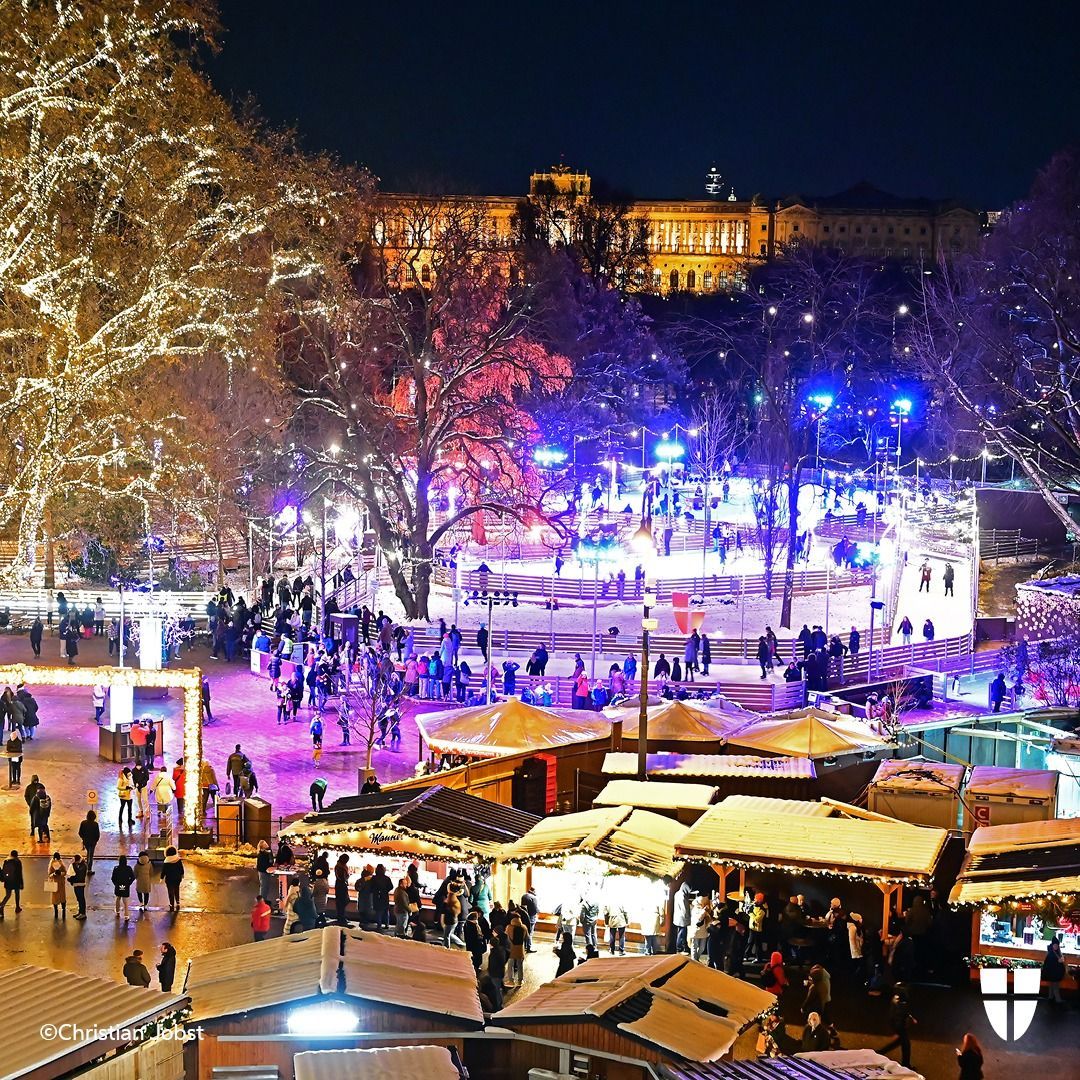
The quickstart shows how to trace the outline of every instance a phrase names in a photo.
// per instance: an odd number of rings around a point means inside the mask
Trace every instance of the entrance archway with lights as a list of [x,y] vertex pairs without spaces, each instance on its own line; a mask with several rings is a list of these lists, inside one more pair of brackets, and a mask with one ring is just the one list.
[[198,796],[200,767],[202,756],[202,672],[200,668],[147,670],[106,666],[86,667],[53,667],[16,664],[0,666],[0,685],[16,685],[24,683],[32,687],[93,687],[99,685],[134,689],[138,687],[177,688],[183,692],[183,750],[185,790],[195,794],[185,799],[183,828],[191,832],[200,826],[201,800]]

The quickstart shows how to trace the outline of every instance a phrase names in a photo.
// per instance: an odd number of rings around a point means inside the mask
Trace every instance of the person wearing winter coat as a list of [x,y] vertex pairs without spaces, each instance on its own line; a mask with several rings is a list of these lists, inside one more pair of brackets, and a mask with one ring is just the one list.
[[693,928],[690,938],[691,959],[700,960],[705,951],[712,919],[712,910],[710,901],[708,896],[702,895],[694,903],[692,915]]
[[86,867],[88,876],[93,876],[93,860],[96,847],[100,839],[100,828],[95,811],[90,810],[83,821],[79,824],[78,834],[86,855]]
[[67,879],[68,883],[72,886],[78,908],[74,918],[81,921],[86,919],[86,907],[85,892],[88,881],[88,875],[87,864],[80,854],[76,853],[72,862]]
[[621,904],[614,903],[606,905],[604,913],[604,920],[608,930],[608,942],[611,955],[625,955],[625,939],[628,922],[627,912]]
[[175,847],[171,846],[167,849],[160,876],[166,885],[170,910],[180,911],[180,884],[184,876],[184,865]]
[[813,1012],[818,1013],[827,1023],[831,1013],[831,978],[826,969],[820,964],[815,964],[810,969],[807,980],[808,988],[802,1006],[802,1013],[807,1017]]
[[301,885],[296,899],[293,906],[302,931],[308,931],[314,929],[318,923],[318,915],[311,890],[307,885]]
[[116,787],[119,800],[118,828],[122,828],[125,809],[127,814],[129,828],[133,827],[134,820],[132,804],[134,795],[134,786],[131,769],[125,766],[119,773]]
[[117,865],[112,871],[111,880],[114,888],[115,904],[115,913],[118,918],[121,914],[121,909],[125,920],[129,919],[129,902],[131,886],[135,881],[135,873],[129,865],[126,856],[119,856]]
[[347,925],[346,913],[350,898],[348,856],[342,853],[334,865],[334,882],[336,921],[338,925]]
[[266,939],[269,933],[272,910],[265,897],[261,894],[257,896],[251,912],[250,919],[253,935],[253,940],[258,941]]
[[285,937],[294,932],[294,927],[299,926],[299,917],[296,911],[296,902],[299,897],[299,885],[294,883],[289,887],[284,901],[283,910],[285,919],[283,933]]
[[154,870],[148,851],[143,851],[138,855],[134,868],[135,886],[138,903],[140,908],[145,910],[149,904],[152,885],[152,877]]
[[52,800],[43,785],[39,787],[30,805],[33,829],[37,832],[37,839],[39,843],[51,840],[51,836],[49,824],[52,808]]
[[572,935],[564,935],[557,953],[559,960],[556,972],[556,978],[574,969],[578,963]]
[[508,925],[506,935],[509,945],[509,972],[511,980],[511,985],[520,987],[523,983],[524,967],[524,960],[531,943],[531,939],[528,929],[522,921],[519,915],[515,912]]
[[463,924],[463,938],[466,950],[470,953],[475,971],[480,972],[484,954],[488,948],[480,920],[480,913],[473,909]]
[[46,872],[46,889],[51,893],[51,901],[54,913],[54,921],[62,916],[66,920],[66,892],[67,870],[57,850],[52,856]]
[[691,922],[692,906],[692,892],[688,882],[683,881],[675,895],[673,910],[673,923],[677,930],[675,952],[688,952],[688,928]]
[[174,946],[167,941],[162,943],[160,950],[161,958],[156,966],[160,987],[163,992],[170,992],[174,983],[177,956]]
[[687,681],[694,682],[694,673],[698,668],[698,663],[700,647],[700,634],[695,628],[684,645],[684,665]]
[[779,951],[773,951],[768,962],[762,970],[763,982],[763,988],[779,998],[789,983],[784,967],[782,955]]
[[175,792],[175,786],[173,780],[166,767],[163,765],[152,781],[151,786],[157,808],[159,824],[166,822],[169,815],[169,811]]
[[802,1052],[818,1052],[828,1050],[830,1038],[828,1030],[818,1012],[811,1012],[807,1017],[807,1021],[803,1030],[800,1047]]
[[1048,1000],[1062,1005],[1060,986],[1066,974],[1066,968],[1062,955],[1059,935],[1055,934],[1048,946],[1045,959],[1042,966],[1042,979],[1048,983]]
[[0,903],[0,922],[4,917],[4,910],[8,901],[14,896],[16,913],[21,912],[21,893],[24,887],[24,881],[22,865],[17,850],[12,849],[9,857],[3,863],[0,873],[0,881],[4,886],[4,895]]
[[129,985],[146,988],[151,985],[151,978],[142,960],[143,954],[141,950],[135,949],[132,954],[125,959],[123,970],[124,979]]

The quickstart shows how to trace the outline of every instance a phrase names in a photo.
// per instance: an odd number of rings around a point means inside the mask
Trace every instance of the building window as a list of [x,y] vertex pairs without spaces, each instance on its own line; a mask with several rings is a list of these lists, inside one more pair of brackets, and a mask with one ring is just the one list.
[[893,254],[893,249],[891,246],[887,246],[884,250],[885,257],[891,257]]
[[923,227],[920,227],[920,235],[924,235],[924,237],[927,233],[927,229],[925,226],[921,226]]
[[658,291],[661,289],[662,281],[662,273],[659,269],[655,269],[652,276],[653,284],[653,288]]
[[764,233],[767,229],[767,224],[763,222],[760,226],[760,231]]
[[887,227],[887,233],[890,235],[894,234],[894,226],[891,225]]
[[830,228],[832,228],[827,224],[826,224],[822,226],[822,231],[827,234],[830,232]]
[[857,224],[854,228],[854,232],[857,234],[861,234],[862,232],[862,226]]
[[643,288],[645,281],[645,272],[640,267],[633,272],[632,279],[636,288]]
[[712,287],[712,272],[706,269],[703,273],[703,291],[711,291]]
[[875,224],[873,227],[872,225],[870,230],[872,234],[877,234],[878,230],[878,228]]
[[678,270],[672,270],[669,275],[669,289],[674,292],[679,290],[679,274]]
[[729,276],[727,270],[721,270],[719,273],[719,286],[721,290],[727,291],[729,284]]
[[416,268],[411,263],[406,266],[406,280],[410,283],[415,283],[417,279]]
[[431,283],[431,271],[430,266],[424,265],[421,270],[421,280],[422,284],[427,285]]
[[903,231],[905,236],[906,235],[910,235],[911,231],[910,227],[905,227]]
[[801,230],[799,224],[796,223],[792,225],[792,232],[797,233]]
[[696,274],[694,270],[690,270],[687,274],[686,281],[686,288],[689,290],[694,290],[696,286]]
[[761,242],[760,247],[759,253],[762,257],[767,255],[767,246],[765,242]]
[[842,225],[838,226],[838,232],[842,233],[846,232],[846,225]]
[[906,258],[910,257],[911,250],[909,245],[904,245],[902,249],[902,255]]
[[736,290],[745,290],[746,286],[746,276],[744,272],[740,270],[735,272],[734,277],[734,286]]

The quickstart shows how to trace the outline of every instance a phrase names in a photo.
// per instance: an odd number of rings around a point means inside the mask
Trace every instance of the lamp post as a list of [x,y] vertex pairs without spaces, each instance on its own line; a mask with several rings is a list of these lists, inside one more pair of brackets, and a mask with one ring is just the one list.
[[815,472],[819,472],[819,481],[824,486],[824,479],[821,473],[820,451],[821,437],[821,423],[834,400],[832,395],[825,393],[818,393],[809,398],[811,404],[817,406],[816,429]]
[[910,414],[912,407],[912,400],[904,398],[894,401],[892,405],[892,411],[897,415],[896,479],[897,491],[899,491],[900,483],[901,456],[902,444],[902,425]]

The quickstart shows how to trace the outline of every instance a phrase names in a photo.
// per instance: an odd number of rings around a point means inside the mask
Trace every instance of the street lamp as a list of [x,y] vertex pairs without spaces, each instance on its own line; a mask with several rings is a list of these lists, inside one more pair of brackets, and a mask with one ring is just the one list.
[[897,488],[899,492],[901,461],[902,439],[902,426],[909,416],[912,409],[912,403],[910,399],[903,398],[892,402],[891,410],[897,416],[897,448],[896,453],[897,463],[896,467],[897,477]]

